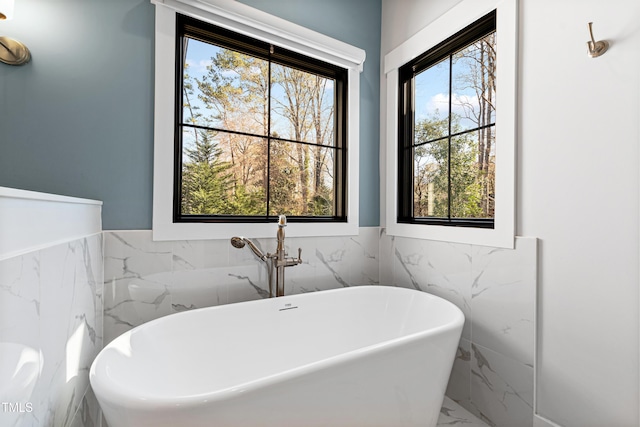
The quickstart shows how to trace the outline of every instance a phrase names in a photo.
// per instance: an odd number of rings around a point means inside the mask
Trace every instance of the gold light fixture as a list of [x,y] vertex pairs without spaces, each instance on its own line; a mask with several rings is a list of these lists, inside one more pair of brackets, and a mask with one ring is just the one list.
[[[0,35],[0,62],[10,65],[21,65],[30,61],[31,57],[29,50],[24,44],[14,39]],[[12,19],[14,11],[14,0],[0,0],[0,26],[2,21]]]

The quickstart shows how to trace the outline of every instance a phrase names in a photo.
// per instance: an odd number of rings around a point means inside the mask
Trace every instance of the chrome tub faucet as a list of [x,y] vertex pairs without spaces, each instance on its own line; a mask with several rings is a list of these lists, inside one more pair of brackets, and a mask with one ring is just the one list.
[[277,243],[276,253],[273,254],[276,268],[276,297],[284,296],[285,268],[297,265],[302,263],[301,256],[301,248],[298,248],[298,258],[287,258],[284,242],[285,240],[285,235],[284,228],[287,224],[286,215],[280,215],[278,220]]
[[268,274],[269,296],[270,298],[274,296],[273,287],[273,271],[276,270],[276,282],[275,297],[284,296],[285,272],[284,268],[295,266],[302,263],[301,255],[302,249],[298,247],[298,258],[287,257],[285,246],[285,235],[284,228],[287,224],[286,215],[280,215],[278,219],[277,240],[276,252],[264,254],[250,239],[243,237],[231,237],[231,244],[236,248],[242,248],[247,244],[256,256],[262,261],[268,264]]

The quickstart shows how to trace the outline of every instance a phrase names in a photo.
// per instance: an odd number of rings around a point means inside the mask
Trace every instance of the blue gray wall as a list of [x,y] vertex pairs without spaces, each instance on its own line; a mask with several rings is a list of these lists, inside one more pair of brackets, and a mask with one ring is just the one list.
[[147,229],[151,227],[153,139],[153,55],[154,7],[146,0],[17,0],[14,20],[0,23],[0,34],[16,38],[28,46],[32,54],[32,62],[19,68],[0,64],[0,185],[10,187],[104,200],[103,222],[106,229]]
[[[33,60],[21,68],[0,64],[0,186],[103,200],[103,229],[151,229],[152,212],[153,134],[153,66],[154,6],[147,0],[17,0],[15,20],[0,23],[0,34],[18,39],[30,48]],[[379,226],[379,178],[378,165],[379,143],[379,67],[381,7],[380,0],[243,0],[248,4],[364,49],[368,55],[361,81],[360,222],[361,226]]]

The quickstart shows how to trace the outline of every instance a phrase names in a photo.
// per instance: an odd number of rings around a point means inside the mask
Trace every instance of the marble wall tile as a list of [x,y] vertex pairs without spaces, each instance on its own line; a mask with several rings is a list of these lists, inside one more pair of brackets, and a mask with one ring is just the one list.
[[267,273],[266,265],[260,261],[247,246],[241,249],[233,248],[227,239],[221,240],[185,241],[173,241],[172,266],[172,275],[170,292],[172,311],[176,312],[192,309],[263,298],[268,296]]
[[168,288],[171,284],[171,276],[173,257],[173,242],[153,242],[151,231],[124,231],[122,232],[104,232],[104,344],[108,343],[115,337],[140,324],[172,313],[170,296]]
[[91,237],[46,249],[41,252],[41,314],[40,319],[41,347],[44,358],[44,363],[38,387],[39,399],[38,407],[41,412],[40,422],[44,425],[65,426],[69,425],[89,385],[88,373],[91,363],[102,347],[101,334],[96,331],[97,320],[102,311],[101,301],[96,297],[101,282],[102,269],[98,260],[102,259],[101,246],[102,235],[96,235]]
[[26,411],[26,404],[30,403],[33,410],[38,410],[35,397],[37,381],[43,364],[40,348],[39,310],[40,304],[39,290],[40,278],[40,252],[34,252],[28,254],[0,261],[0,359],[3,365],[3,375],[10,373],[7,364],[18,364],[22,353],[29,355],[31,362],[22,369],[23,387],[8,389],[4,381],[10,381],[9,377],[0,379],[0,402],[19,404],[24,408],[23,412],[13,412],[0,407],[0,425],[9,427],[20,426],[38,426],[38,413]]
[[378,261],[379,260],[378,270],[379,284],[394,284],[394,273],[395,251],[395,237],[387,235],[385,228],[380,228],[378,233],[379,241]]
[[396,238],[394,242],[393,255],[393,270],[394,272],[393,285],[422,291],[426,291],[427,282],[424,280],[421,270],[426,259],[425,240],[402,238]]
[[447,396],[464,407],[469,407],[471,399],[471,343],[469,340],[462,338],[459,344],[446,392]]
[[38,321],[40,314],[40,252],[34,252],[28,254],[0,261],[0,342],[18,343],[33,348],[38,348],[39,342],[39,334]]
[[395,262],[394,267],[397,274],[395,280],[396,285],[425,291],[443,298],[457,305],[463,312],[465,316],[465,324],[462,335],[465,339],[471,339],[471,323],[472,319],[471,298],[471,246],[432,241],[412,239],[397,239],[395,243]]
[[349,282],[350,286],[366,285],[376,285],[380,283],[379,278],[379,239],[380,229],[377,227],[362,227],[359,231],[359,236],[349,237],[347,244],[347,262],[349,266]]
[[[268,298],[268,265],[259,260],[247,246],[240,249],[234,248],[228,240],[153,242],[151,231],[109,232],[105,234],[104,333],[106,343],[129,329],[156,318],[179,311],[264,298]],[[378,260],[379,228],[361,228],[358,236],[302,238],[286,238],[285,247],[289,257],[297,257],[298,247],[302,249],[302,264],[285,269],[285,294],[294,294],[347,286],[378,283]],[[251,239],[264,254],[275,252],[277,243],[275,238]]]
[[83,397],[76,413],[69,427],[102,427],[102,412],[94,393],[91,387],[88,387],[87,391]]
[[230,247],[229,241],[225,240],[181,240],[172,242],[172,270],[175,271],[183,269],[188,270],[203,269],[207,269],[219,267],[225,267],[229,265]]
[[171,271],[173,258],[173,242],[156,242],[152,241],[152,232],[149,230],[139,231],[104,232],[105,246],[105,258],[104,262],[105,278],[105,283],[115,280],[122,281],[128,279],[138,278],[155,273]]
[[315,267],[315,289],[320,290],[331,289],[350,286],[350,269],[348,253],[349,247],[349,237],[341,236],[336,237],[320,237],[308,239],[304,239],[313,253],[308,253],[309,264]]
[[171,299],[169,291],[171,284],[171,271],[152,274],[135,278],[112,279],[105,282],[104,321],[104,341],[105,345],[121,334],[143,323],[172,313]]
[[536,254],[537,242],[535,238],[518,238],[516,240],[515,250],[482,247],[478,246],[473,248],[473,260],[471,293],[473,312],[472,326],[473,342],[533,367],[534,345],[534,324],[536,289]]
[[151,231],[130,231],[126,232],[105,232],[105,308],[104,313],[105,343],[136,326],[163,316],[187,310],[268,297],[267,272],[264,266],[247,247],[240,249],[233,248],[227,240],[153,242]]
[[[42,251],[41,256],[41,309],[40,326],[42,338],[41,347],[44,358],[44,363],[37,391],[39,392],[36,406],[40,412],[40,419],[43,425],[69,425],[86,385],[82,388],[84,373],[80,372],[79,359],[84,347],[85,340],[89,339],[91,332],[77,316],[79,309],[78,304],[74,304],[74,288],[87,280],[86,272],[77,269],[77,258],[81,249],[78,240],[68,244],[49,248]],[[86,293],[82,291],[78,303],[84,307]],[[67,351],[69,356],[77,359],[67,367]]]
[[479,419],[459,405],[454,401],[446,396],[445,396],[438,421],[437,427],[453,426],[460,427],[487,427],[487,424]]
[[[153,242],[151,230],[138,231],[104,232],[105,251],[104,258],[104,326],[105,344],[120,334],[145,321],[151,320],[171,313],[171,303],[167,287],[170,283],[170,274],[172,270],[173,254],[173,242]],[[169,273],[163,276],[156,273]]]
[[472,344],[471,365],[472,369],[471,384],[471,408],[467,408],[490,426],[503,427],[531,427],[533,423],[533,367],[529,366],[481,346]]
[[92,362],[102,346],[101,320],[103,309],[101,295],[103,271],[102,233],[62,244],[57,245],[0,262],[0,337],[0,347],[8,342],[20,342],[38,353],[40,364],[29,394],[23,400],[31,405],[32,410],[23,414],[17,423],[9,422],[4,413],[0,413],[0,425],[39,426],[70,426],[86,392],[89,388],[88,372]]
[[424,248],[426,254],[422,267],[423,280],[426,281],[426,290],[453,303],[461,309],[465,316],[465,323],[462,334],[462,338],[471,339],[471,326],[474,313],[471,304],[472,297],[469,285],[471,281],[472,254],[470,245],[457,244],[435,241],[425,241]]
[[104,345],[104,237],[102,232],[97,239],[88,239],[88,246],[90,254],[96,254],[91,256],[92,268],[94,272],[96,281],[95,288],[94,302],[95,312],[95,323],[96,345],[97,355]]
[[[222,269],[215,269],[211,271],[215,273],[215,283],[223,286],[227,293],[227,303],[235,303],[267,298],[269,297],[268,282],[267,276],[268,272],[265,264],[261,262],[256,262],[252,265],[237,267],[229,267]],[[189,293],[184,293],[183,298],[190,298]],[[208,306],[219,305],[221,304],[211,304]]]
[[[303,261],[302,264],[287,269],[285,275],[285,294],[297,294],[311,292],[321,290],[326,286],[322,280],[317,280],[317,263],[312,263],[303,253],[302,257]],[[274,279],[274,288],[275,286],[275,277]]]
[[[516,238],[515,249],[511,250],[387,236],[383,231],[380,236],[380,277],[395,285],[425,291],[446,299],[457,305],[465,314],[465,325],[446,394],[467,409],[484,418],[488,424],[501,427],[531,426],[533,411],[527,396],[533,394],[533,384],[526,375],[533,372],[537,255],[535,238]],[[493,365],[488,372],[486,363],[479,367],[480,354],[488,353]],[[518,393],[510,393],[509,386],[518,389]],[[478,356],[474,359],[474,348]],[[516,396],[526,396],[522,400]],[[392,262],[386,261],[391,256]]]

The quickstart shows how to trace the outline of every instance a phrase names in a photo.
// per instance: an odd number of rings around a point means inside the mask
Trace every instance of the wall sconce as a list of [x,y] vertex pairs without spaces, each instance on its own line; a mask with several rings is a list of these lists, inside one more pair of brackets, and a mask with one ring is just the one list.
[[[0,35],[0,62],[10,65],[21,65],[30,61],[31,57],[29,50],[24,44],[14,39]],[[12,19],[14,10],[14,0],[0,0],[0,26],[2,21]]]

